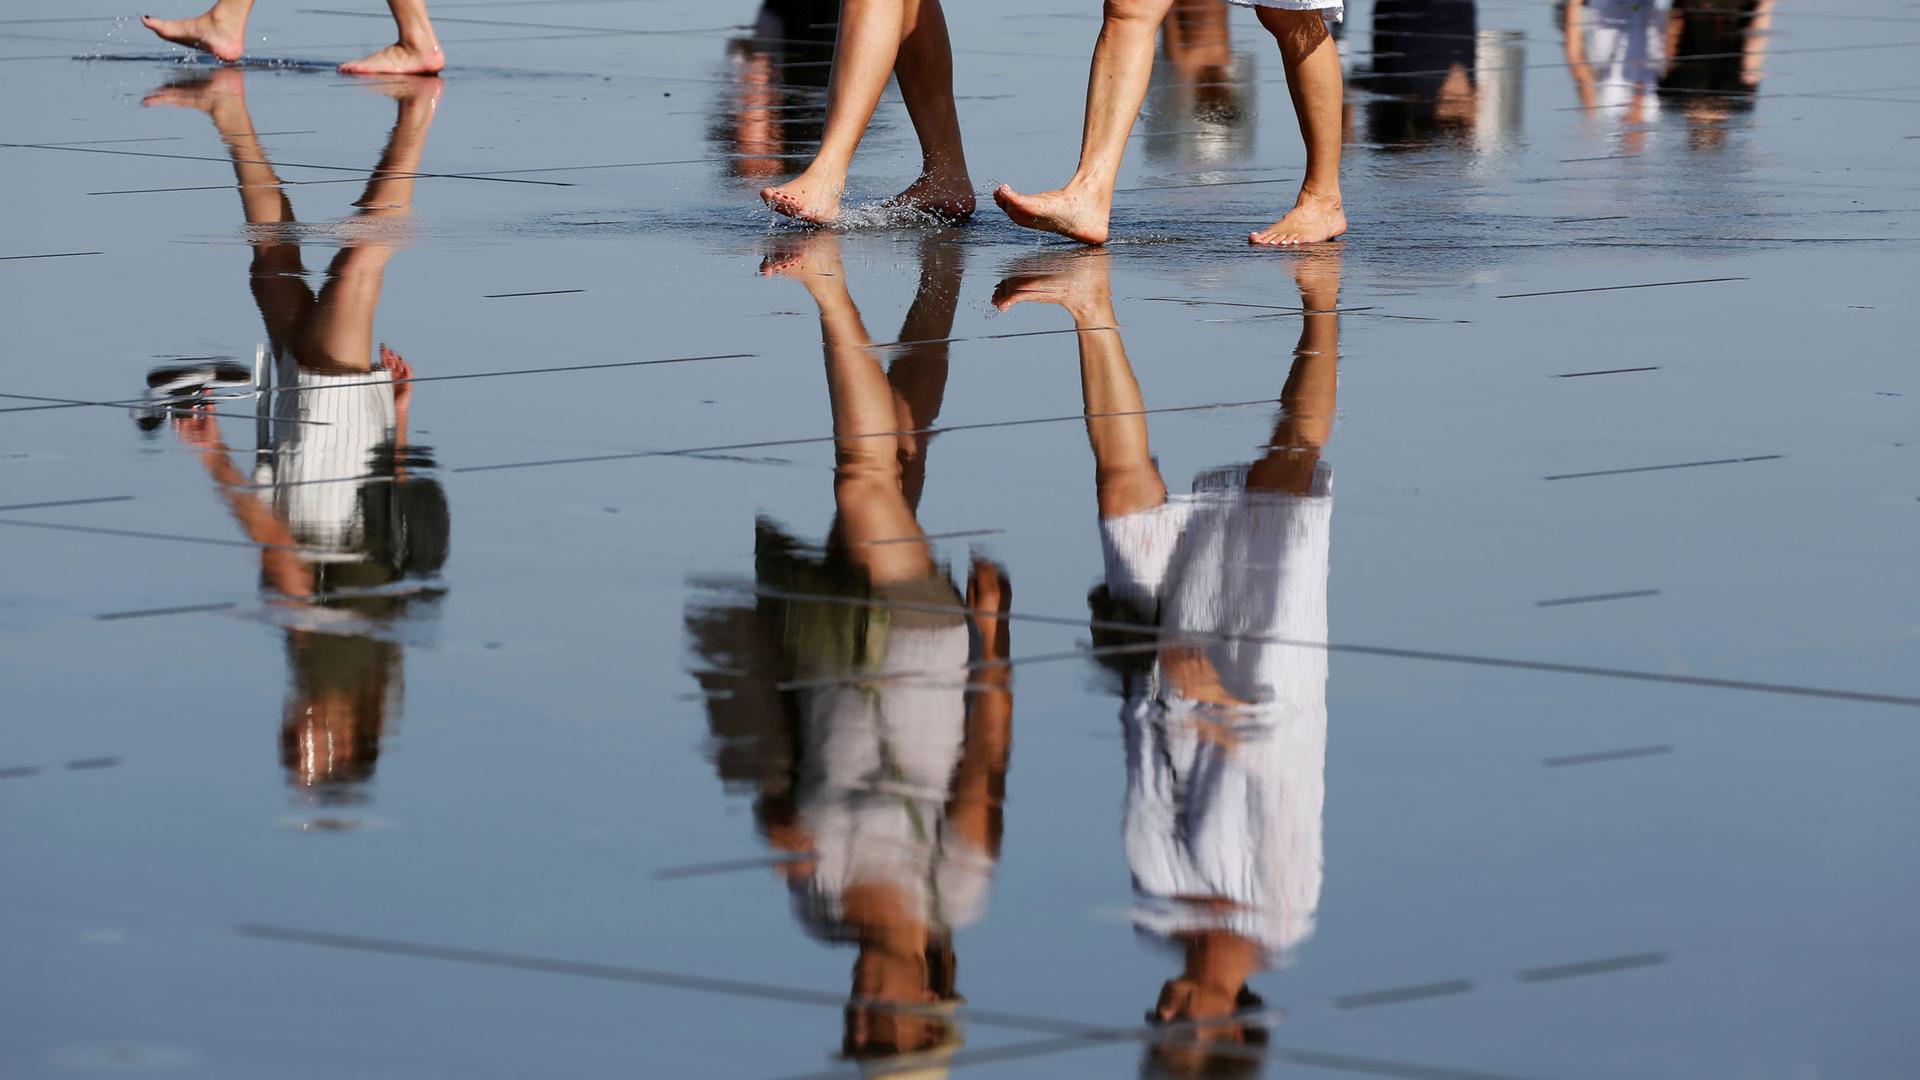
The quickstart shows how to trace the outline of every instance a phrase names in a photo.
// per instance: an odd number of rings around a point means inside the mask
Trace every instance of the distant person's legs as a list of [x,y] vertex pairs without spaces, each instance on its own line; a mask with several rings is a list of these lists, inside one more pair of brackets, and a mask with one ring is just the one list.
[[1268,228],[1249,234],[1250,243],[1284,245],[1326,241],[1343,234],[1347,227],[1339,186],[1344,86],[1338,48],[1319,10],[1288,10],[1263,6],[1256,8],[1260,21],[1278,41],[1287,82],[1306,149],[1306,174],[1294,208]]
[[[365,57],[339,66],[342,72],[357,74],[435,74],[444,68],[446,59],[429,20],[425,0],[387,0],[398,30],[398,42]],[[255,0],[217,0],[212,8],[197,17],[169,21],[143,15],[142,24],[165,40],[210,54],[226,62],[240,60],[245,50],[245,28]]]
[[791,182],[762,190],[762,199],[778,213],[811,223],[830,224],[838,218],[851,159],[870,122],[890,75],[895,75],[922,148],[922,176],[888,204],[955,220],[969,216],[975,206],[952,95],[951,48],[940,0],[843,0],[830,84],[827,122],[820,149],[805,171]]

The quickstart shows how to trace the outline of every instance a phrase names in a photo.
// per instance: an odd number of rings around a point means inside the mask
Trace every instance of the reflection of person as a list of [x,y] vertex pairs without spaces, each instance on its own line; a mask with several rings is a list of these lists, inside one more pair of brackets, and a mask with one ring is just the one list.
[[145,102],[199,108],[213,119],[232,156],[246,216],[255,240],[250,279],[268,336],[273,365],[252,477],[237,469],[215,419],[195,406],[191,391],[175,405],[175,431],[193,447],[247,536],[260,545],[262,588],[288,617],[287,650],[292,675],[282,728],[282,754],[291,782],[322,802],[356,798],[373,769],[383,731],[399,709],[403,651],[371,631],[373,624],[399,617],[411,598],[435,590],[412,579],[433,578],[448,551],[448,508],[438,483],[419,474],[431,460],[408,440],[412,372],[402,357],[380,345],[380,367],[373,364],[372,322],[392,241],[379,224],[410,214],[411,191],[438,93],[438,80],[413,80],[385,88],[399,100],[399,116],[382,159],[359,201],[349,240],[332,262],[317,297],[306,285],[291,207],[253,130],[240,70],[227,69],[162,87]]
[[1374,54],[1368,88],[1375,94],[1365,104],[1367,139],[1388,149],[1421,148],[1438,140],[1463,142],[1472,135],[1480,105],[1475,65],[1478,28],[1476,0],[1376,0],[1373,13]]
[[1232,52],[1228,0],[1177,0],[1162,25],[1160,61],[1151,81],[1149,113],[1156,121],[1146,136],[1145,149],[1149,160],[1170,160],[1192,165],[1220,164],[1237,159],[1251,150],[1253,129],[1252,56]]
[[998,853],[1013,713],[1007,666],[976,662],[1008,658],[1010,590],[1003,571],[983,558],[972,563],[964,601],[932,554],[915,516],[925,472],[927,428],[938,414],[960,275],[958,256],[950,243],[929,239],[925,267],[891,367],[883,372],[842,275],[837,236],[818,232],[769,255],[765,270],[802,281],[819,306],[836,448],[834,519],[823,549],[802,544],[769,520],[759,523],[755,574],[762,593],[753,609],[721,606],[689,614],[689,633],[710,670],[701,674],[722,779],[754,791],[756,821],[781,864],[798,919],[811,935],[857,947],[843,1034],[843,1053],[887,1068],[939,1067],[959,1044],[953,931],[981,917]]
[[[387,0],[399,34],[396,43],[360,59],[338,65],[341,73],[423,75],[438,73],[445,67],[445,56],[429,19],[425,0]],[[245,29],[255,0],[215,0],[214,6],[201,15],[188,19],[164,20],[142,15],[143,24],[164,40],[208,53],[228,63],[240,60],[245,51]]]
[[970,218],[976,203],[967,169],[952,88],[952,55],[945,18],[939,0],[842,0],[829,89],[826,127],[817,154],[801,175],[787,183],[762,190],[762,199],[777,213],[810,223],[829,224],[837,220],[852,157],[867,128],[891,74],[895,77],[921,147],[923,164],[918,179],[882,206],[915,212],[950,222]]
[[[1108,0],[1092,61],[1080,159],[1073,177],[1059,190],[1027,195],[1001,184],[994,199],[1017,225],[1056,233],[1091,245],[1106,242],[1115,183],[1128,137],[1148,88],[1156,32],[1175,0]],[[1306,149],[1306,174],[1294,208],[1270,227],[1248,235],[1251,243],[1290,244],[1324,241],[1342,234],[1347,226],[1340,195],[1339,172],[1342,132],[1343,78],[1336,44],[1323,16],[1340,14],[1342,0],[1231,0],[1255,8],[1261,23],[1276,39]]]
[[749,33],[729,41],[730,82],[707,136],[727,152],[727,167],[731,176],[764,180],[784,173],[793,148],[818,142],[823,132],[824,109],[817,104],[818,91],[826,86],[826,71],[812,62],[831,57],[837,6],[832,0],[766,0]]
[[1660,108],[1655,86],[1665,63],[1668,0],[1567,0],[1563,13],[1565,53],[1582,109],[1590,114],[1605,109],[1608,119],[1626,130],[1622,151],[1633,153],[1645,148],[1644,125],[1656,117]]
[[1735,114],[1752,109],[1759,85],[1771,28],[1773,0],[1674,0],[1668,26],[1668,66],[1659,81],[1659,93],[1668,104],[1679,108],[1689,124],[1689,145],[1696,150],[1718,150],[1726,141],[1725,122]]
[[[1177,949],[1183,969],[1163,986],[1150,1020],[1199,1022],[1190,1034],[1154,1045],[1154,1067],[1182,1075],[1205,1075],[1223,1060],[1208,1047],[1258,1042],[1264,1037],[1245,1014],[1260,1002],[1247,986],[1252,974],[1286,957],[1312,933],[1320,891],[1326,714],[1326,596],[1332,494],[1330,471],[1319,458],[1333,419],[1337,357],[1337,255],[1300,264],[1304,327],[1266,454],[1249,465],[1202,473],[1189,496],[1169,496],[1149,447],[1143,400],[1120,339],[1107,282],[1107,259],[1083,257],[1045,263],[1003,281],[996,304],[1044,301],[1064,306],[1080,329],[1081,372],[1106,567],[1105,580],[1089,598],[1103,662],[1118,678],[1129,773],[1123,834],[1138,902],[1135,927]],[[1225,1064],[1248,1059],[1228,1052]]]

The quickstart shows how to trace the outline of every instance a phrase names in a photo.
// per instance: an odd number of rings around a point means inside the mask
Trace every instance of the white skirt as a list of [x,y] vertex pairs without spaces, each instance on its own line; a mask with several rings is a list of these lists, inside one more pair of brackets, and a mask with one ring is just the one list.
[[1342,20],[1344,0],[1227,0],[1232,4],[1248,7],[1264,7],[1288,10],[1316,10],[1324,12],[1327,18],[1337,22]]

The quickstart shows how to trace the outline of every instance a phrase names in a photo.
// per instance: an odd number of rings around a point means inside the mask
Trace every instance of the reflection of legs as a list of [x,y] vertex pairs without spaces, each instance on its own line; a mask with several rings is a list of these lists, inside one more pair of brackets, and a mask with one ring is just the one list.
[[1090,72],[1080,161],[1072,179],[1060,190],[1023,196],[1004,184],[994,192],[996,201],[1017,224],[1094,244],[1106,241],[1114,185],[1130,130],[1144,100],[1150,77],[1156,32],[1173,0],[1106,0],[1103,26],[1096,44]]
[[901,487],[910,506],[917,512],[926,477],[926,454],[933,436],[925,431],[938,420],[948,373],[949,338],[957,308],[964,258],[962,250],[955,244],[930,236],[921,244],[921,274],[915,297],[899,331],[898,340],[907,344],[898,347],[886,373],[895,398],[895,431],[908,432],[897,439],[897,453],[902,470]]
[[1078,331],[1081,376],[1089,442],[1095,458],[1099,511],[1102,517],[1129,514],[1165,503],[1166,489],[1150,452],[1142,397],[1119,334],[1110,292],[1109,257],[1105,252],[1033,259],[997,287],[994,302],[1002,311],[1023,302],[1055,303],[1070,313]]
[[201,109],[212,119],[230,155],[242,201],[245,219],[253,235],[253,258],[250,270],[250,286],[275,355],[284,355],[297,326],[306,318],[313,304],[313,294],[305,283],[300,247],[286,236],[283,227],[294,223],[294,213],[280,180],[258,139],[245,100],[245,76],[237,69],[220,69],[206,75],[173,82],[145,96],[144,106],[168,105]]
[[1341,235],[1347,228],[1339,187],[1344,87],[1338,48],[1319,11],[1296,11],[1263,7],[1257,9],[1260,20],[1279,44],[1290,93],[1305,144],[1307,163],[1306,174],[1295,207],[1274,224],[1249,236],[1251,242],[1261,244],[1290,244],[1320,242]]
[[1306,494],[1333,423],[1335,409],[1338,359],[1338,317],[1336,313],[1340,265],[1337,256],[1303,259],[1295,273],[1305,311],[1295,359],[1281,394],[1282,409],[1265,455],[1250,467],[1247,484],[1249,489]]
[[[312,314],[293,344],[301,367],[328,373],[367,372],[373,367],[373,321],[383,283],[384,266],[393,253],[393,245],[376,235],[373,242],[351,242],[334,257]],[[437,99],[437,80],[421,80],[397,85],[398,115],[384,152],[357,205],[361,208],[355,220],[407,216],[411,211],[411,195]]]
[[897,64],[900,89],[921,144],[923,160],[922,176],[890,204],[960,219],[972,213],[973,201],[953,99],[951,49],[940,0],[842,0],[829,94],[828,115],[820,149],[807,169],[792,182],[762,190],[762,197],[776,212],[805,221],[824,224],[836,220],[851,160]]
[[836,448],[835,498],[837,513],[834,531],[847,556],[877,584],[918,580],[936,572],[925,543],[888,542],[922,535],[902,487],[895,391],[876,359],[869,335],[848,291],[841,262],[838,235],[818,232],[805,238],[799,250],[763,264],[763,272],[795,277],[804,284],[819,309]]

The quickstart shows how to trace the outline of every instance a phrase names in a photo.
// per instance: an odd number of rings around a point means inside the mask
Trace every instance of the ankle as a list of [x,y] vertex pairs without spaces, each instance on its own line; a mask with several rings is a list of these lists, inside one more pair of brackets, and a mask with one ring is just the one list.
[[1324,204],[1330,203],[1336,209],[1342,205],[1342,198],[1340,189],[1337,184],[1330,186],[1320,186],[1309,183],[1302,186],[1299,195],[1299,200],[1303,202],[1310,200]]

